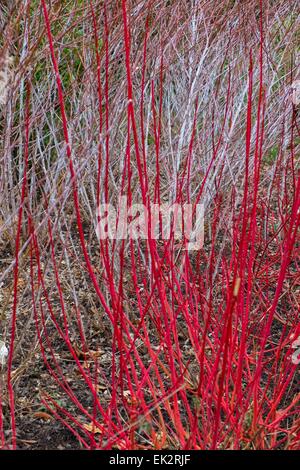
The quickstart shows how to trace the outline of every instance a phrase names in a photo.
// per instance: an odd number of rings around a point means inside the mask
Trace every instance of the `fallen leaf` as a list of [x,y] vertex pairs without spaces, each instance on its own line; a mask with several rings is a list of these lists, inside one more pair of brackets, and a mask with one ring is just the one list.
[[92,422],[91,424],[83,424],[83,427],[88,431],[94,434],[101,434],[102,432],[102,431],[99,427],[95,426]]
[[34,417],[38,419],[43,419],[44,421],[48,421],[53,419],[53,417],[49,414],[45,412],[39,411],[41,412],[36,412],[33,414],[33,418]]

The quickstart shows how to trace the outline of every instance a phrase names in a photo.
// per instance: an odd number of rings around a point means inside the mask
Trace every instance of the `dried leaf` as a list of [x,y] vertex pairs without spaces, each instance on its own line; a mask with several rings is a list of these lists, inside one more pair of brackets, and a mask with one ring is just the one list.
[[43,419],[44,421],[48,421],[53,419],[53,417],[49,414],[45,412],[39,411],[41,412],[35,412],[33,415],[33,417],[39,419]]
[[96,426],[95,427],[94,423],[90,423],[92,424],[83,424],[83,427],[88,431],[94,434],[101,434],[102,432],[102,430]]

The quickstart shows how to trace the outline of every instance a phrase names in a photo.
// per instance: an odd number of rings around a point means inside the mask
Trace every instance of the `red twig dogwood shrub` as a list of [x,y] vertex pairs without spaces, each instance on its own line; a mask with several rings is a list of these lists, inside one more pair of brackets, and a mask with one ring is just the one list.
[[[39,407],[39,417],[60,421],[85,449],[299,449],[299,367],[295,340],[300,336],[299,229],[300,221],[299,126],[297,87],[297,39],[299,20],[298,1],[173,1],[141,0],[66,2],[28,0],[11,3],[2,13],[2,57],[10,77],[0,78],[1,128],[1,261],[1,345],[8,349],[1,363],[0,439],[2,448],[20,447],[19,424],[31,415],[22,411],[28,406]],[[185,231],[178,239],[173,213],[166,236],[153,236],[153,220],[145,216],[143,228],[137,223],[143,212],[164,205],[204,207],[204,243],[191,249]],[[96,228],[112,207],[117,207],[121,199],[126,201],[128,231],[121,237],[100,236]],[[158,235],[165,231],[166,219],[158,215]],[[117,212],[116,227],[124,230],[125,222]],[[31,370],[36,370],[38,384],[32,385]],[[21,394],[24,386],[34,397]]]

